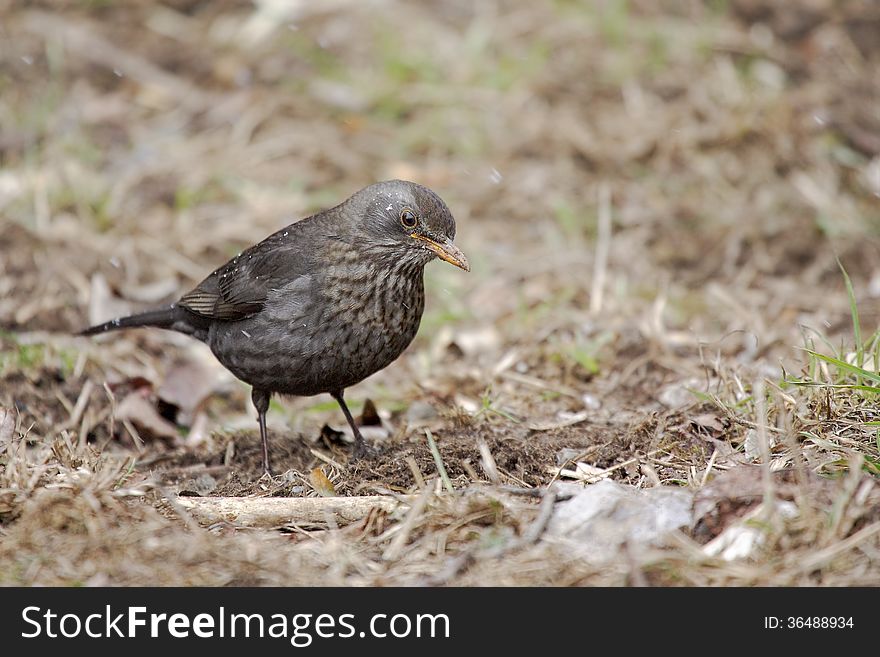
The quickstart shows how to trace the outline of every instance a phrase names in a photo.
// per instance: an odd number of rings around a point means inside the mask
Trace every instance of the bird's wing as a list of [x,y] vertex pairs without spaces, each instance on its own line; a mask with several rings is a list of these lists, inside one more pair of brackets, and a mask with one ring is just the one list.
[[233,321],[247,318],[262,310],[271,290],[283,287],[299,277],[307,274],[312,254],[306,252],[299,244],[294,233],[299,232],[295,224],[274,234],[243,252],[216,270],[191,291],[181,298],[177,304],[195,313],[211,319]]

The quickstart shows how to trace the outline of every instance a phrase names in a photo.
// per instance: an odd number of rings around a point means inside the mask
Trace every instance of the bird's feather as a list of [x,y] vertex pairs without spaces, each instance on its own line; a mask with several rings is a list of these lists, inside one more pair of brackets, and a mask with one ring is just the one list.
[[302,226],[309,220],[303,220],[281,230],[243,252],[213,272],[190,292],[181,297],[178,304],[192,312],[207,318],[225,321],[235,321],[250,317],[262,310],[272,290],[283,287],[308,272],[314,255],[304,251],[298,243],[297,237],[302,231]]

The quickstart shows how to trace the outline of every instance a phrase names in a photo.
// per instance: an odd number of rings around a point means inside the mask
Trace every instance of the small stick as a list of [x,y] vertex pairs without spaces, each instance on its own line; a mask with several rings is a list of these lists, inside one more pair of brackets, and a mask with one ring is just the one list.
[[701,479],[700,486],[703,487],[706,483],[711,472],[718,454],[718,450],[719,449],[715,448],[709,460],[705,471]]
[[555,470],[555,473],[548,484],[548,486],[552,485],[555,481],[559,479],[566,465],[571,464],[575,465],[579,462],[596,452],[611,444],[611,440],[601,445],[591,445],[583,452],[577,456],[566,460],[560,467]]
[[145,444],[139,433],[131,422],[127,418],[122,420],[123,425],[133,440],[138,451],[143,452]]
[[346,467],[340,464],[335,460],[316,449],[310,447],[310,453],[317,458],[322,461],[338,469],[343,473],[347,472]]
[[539,507],[538,515],[534,521],[523,535],[521,541],[523,545],[533,544],[537,542],[543,534],[552,515],[556,501],[556,491],[552,489],[548,489],[545,493]]
[[528,425],[529,430],[536,431],[548,431],[575,425],[588,419],[592,413],[591,411],[583,411],[573,415],[567,419],[555,422],[545,423],[537,423]]
[[311,524],[326,525],[329,514],[339,526],[363,519],[374,507],[390,512],[407,503],[410,498],[399,499],[389,496],[359,496],[355,497],[308,497],[292,498],[270,497],[175,497],[176,504],[187,510],[201,523],[210,524],[222,521],[245,527],[270,528],[293,524]]

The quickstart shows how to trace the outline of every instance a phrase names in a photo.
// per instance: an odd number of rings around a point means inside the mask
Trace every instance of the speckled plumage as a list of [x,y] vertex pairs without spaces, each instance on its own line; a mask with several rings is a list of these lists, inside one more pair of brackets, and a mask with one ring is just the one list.
[[264,465],[268,471],[265,418],[271,393],[307,396],[327,392],[338,400],[356,436],[356,454],[363,450],[363,441],[342,398],[343,390],[387,366],[403,352],[417,333],[424,306],[423,270],[428,262],[438,256],[467,270],[467,259],[452,243],[456,224],[447,206],[433,191],[409,181],[388,181],[365,188],[340,205],[290,225],[243,252],[218,269],[177,302],[163,309],[120,319],[87,329],[85,335],[133,326],[156,326],[186,333],[207,343],[220,362],[240,379],[252,385],[264,446]]

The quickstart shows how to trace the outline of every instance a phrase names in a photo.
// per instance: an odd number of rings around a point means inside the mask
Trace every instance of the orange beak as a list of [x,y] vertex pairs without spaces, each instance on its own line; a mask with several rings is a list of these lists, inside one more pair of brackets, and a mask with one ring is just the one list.
[[427,248],[432,251],[441,259],[466,271],[470,271],[470,266],[466,257],[462,251],[447,239],[442,242],[435,241],[425,236],[413,232],[410,236],[424,243]]

